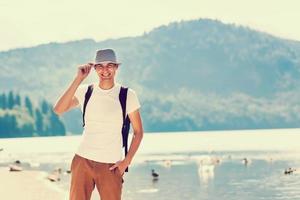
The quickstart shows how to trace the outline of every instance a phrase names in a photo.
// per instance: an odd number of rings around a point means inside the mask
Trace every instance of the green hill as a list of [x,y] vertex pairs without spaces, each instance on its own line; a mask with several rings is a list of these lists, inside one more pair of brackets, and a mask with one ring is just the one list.
[[[0,66],[3,73],[0,74],[0,91],[13,90],[25,95],[30,94],[34,101],[38,101],[41,97],[46,98],[49,102],[54,103],[71,82],[76,73],[76,67],[93,59],[94,53],[97,49],[110,47],[115,49],[122,64],[118,73],[118,81],[136,90],[142,104],[142,113],[145,131],[219,130],[224,129],[279,128],[288,127],[300,127],[300,106],[298,102],[300,86],[300,42],[280,38],[242,26],[238,26],[234,24],[225,24],[216,20],[200,19],[198,20],[175,22],[165,26],[158,27],[138,37],[129,37],[98,42],[88,39],[63,43],[51,43],[29,48],[17,49],[0,53]],[[81,115],[79,109],[63,115],[63,120],[68,132],[81,133]],[[97,77],[93,74],[85,82],[97,81]]]

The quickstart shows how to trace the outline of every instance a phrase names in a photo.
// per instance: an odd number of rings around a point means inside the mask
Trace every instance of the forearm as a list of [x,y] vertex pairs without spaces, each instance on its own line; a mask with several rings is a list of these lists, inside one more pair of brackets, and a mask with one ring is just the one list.
[[128,165],[130,164],[134,156],[138,149],[143,137],[143,133],[142,132],[140,133],[134,133],[134,135],[131,142],[130,147],[126,156],[124,160]]
[[55,113],[60,114],[66,111],[68,108],[76,91],[78,87],[82,81],[83,80],[77,77],[76,77],[65,92],[64,93],[55,104],[53,108]]

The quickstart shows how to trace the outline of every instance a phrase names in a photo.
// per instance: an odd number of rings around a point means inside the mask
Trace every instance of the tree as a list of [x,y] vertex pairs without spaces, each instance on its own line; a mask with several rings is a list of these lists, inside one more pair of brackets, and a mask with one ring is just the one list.
[[19,106],[21,106],[21,99],[19,94],[17,94],[15,98],[15,104]]
[[51,110],[50,115],[50,119],[51,129],[52,135],[65,135],[66,133],[65,127],[63,123],[62,123],[57,115]]
[[48,103],[44,100],[43,100],[41,105],[42,109],[41,107],[42,110],[42,113],[45,114],[49,111],[49,107]]
[[26,137],[31,136],[29,137],[33,136],[34,129],[34,125],[31,123],[27,123],[23,125],[21,130],[20,132],[22,133],[21,136]]
[[[25,109],[21,107],[21,98],[19,94],[15,94],[14,95],[12,91],[5,95],[4,93],[0,95],[0,109],[4,108],[12,108],[16,105],[20,105],[15,108],[14,114],[5,114],[4,116],[0,116],[0,138],[3,137],[5,138],[10,137],[23,137],[42,136],[65,135],[66,131],[63,123],[56,114],[52,111],[52,105],[45,100],[42,101],[38,108],[34,108],[32,102],[28,96],[25,97],[25,105],[23,102],[23,107],[26,107],[28,113],[23,113]],[[27,117],[21,117],[25,115]]]
[[36,131],[38,135],[43,135],[43,128],[44,124],[43,123],[43,117],[39,109],[37,109],[39,108],[35,109],[35,123]]
[[10,115],[6,114],[2,117],[0,117],[0,137],[17,137],[19,132],[17,124],[16,117],[14,115]]
[[14,96],[12,91],[10,91],[8,95],[8,108],[11,109],[13,108],[15,103],[14,102]]
[[0,108],[5,109],[7,108],[7,101],[5,93],[3,93],[2,95],[1,93],[0,100]]
[[25,98],[25,105],[30,115],[33,116],[33,109],[31,101],[27,95]]

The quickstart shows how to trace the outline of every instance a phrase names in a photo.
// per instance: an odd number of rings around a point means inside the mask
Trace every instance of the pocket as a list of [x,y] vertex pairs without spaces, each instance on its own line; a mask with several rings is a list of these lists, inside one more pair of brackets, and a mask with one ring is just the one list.
[[121,179],[122,183],[124,182],[123,176],[124,174],[125,173],[121,174],[121,172],[118,166],[116,169],[116,170],[118,174]]
[[120,170],[118,166],[117,169],[117,170],[120,176],[123,177],[124,173],[122,175]]

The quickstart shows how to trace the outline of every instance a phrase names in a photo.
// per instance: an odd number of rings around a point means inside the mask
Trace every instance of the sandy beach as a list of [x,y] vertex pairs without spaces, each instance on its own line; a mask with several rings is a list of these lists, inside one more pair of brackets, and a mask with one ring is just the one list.
[[20,200],[18,199],[27,200],[62,200],[67,199],[67,194],[57,187],[56,187],[55,183],[52,183],[46,179],[47,174],[45,172],[37,171],[26,171],[26,170],[19,172],[10,172],[8,168],[0,168],[0,189],[1,199],[14,200]]

